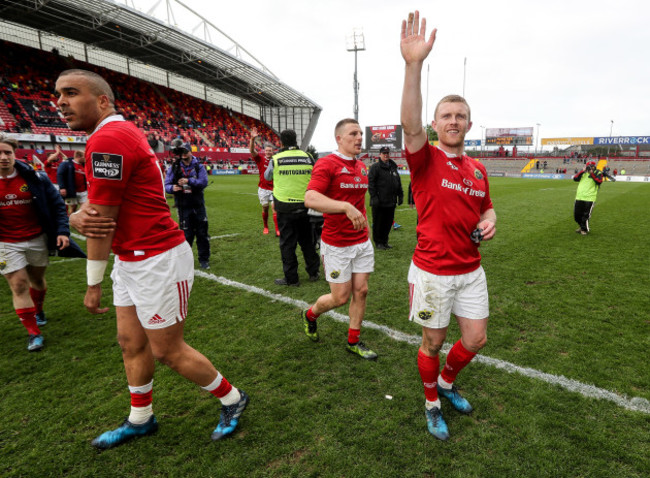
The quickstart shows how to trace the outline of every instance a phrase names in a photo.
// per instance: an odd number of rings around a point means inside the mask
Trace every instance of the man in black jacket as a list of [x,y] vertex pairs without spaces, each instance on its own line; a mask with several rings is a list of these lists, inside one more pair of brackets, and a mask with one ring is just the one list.
[[58,252],[69,257],[86,257],[77,245],[69,239],[69,231],[68,218],[63,200],[45,173],[37,173],[30,166],[15,159],[16,140],[0,136],[0,274],[5,276],[12,292],[13,305],[23,325],[29,332],[28,351],[37,351],[43,347],[43,339],[39,327],[47,322],[43,310],[43,304],[47,288],[45,273],[48,263],[48,255]]
[[373,238],[376,249],[384,250],[392,248],[388,243],[388,238],[394,219],[395,207],[403,203],[403,190],[396,163],[390,159],[390,149],[383,146],[380,150],[380,160],[371,166],[368,177],[369,184],[370,204],[372,211],[372,222]]

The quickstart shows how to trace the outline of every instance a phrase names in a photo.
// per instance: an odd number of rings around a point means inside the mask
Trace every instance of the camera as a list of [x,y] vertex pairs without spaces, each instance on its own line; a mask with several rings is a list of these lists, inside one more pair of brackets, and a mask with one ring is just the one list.
[[607,177],[610,181],[615,182],[616,180],[616,178],[610,174],[610,170],[611,171],[609,167],[606,167],[602,169],[603,176]]

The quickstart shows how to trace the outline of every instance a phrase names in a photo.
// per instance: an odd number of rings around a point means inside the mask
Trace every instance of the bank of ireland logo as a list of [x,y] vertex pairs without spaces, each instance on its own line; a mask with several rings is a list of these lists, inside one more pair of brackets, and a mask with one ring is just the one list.
[[6,196],[5,194],[5,199],[8,200],[12,200],[17,198],[17,195],[15,194],[7,194]]
[[474,174],[474,176],[477,178],[475,179],[482,180],[483,178],[483,174],[477,169],[475,169]]
[[421,310],[418,314],[419,319],[423,320],[427,320],[431,319],[432,315],[432,312],[429,310]]
[[330,277],[333,279],[337,279],[340,275],[340,271],[336,270],[335,270],[330,273]]
[[463,182],[466,186],[471,187],[472,187],[473,183],[470,180],[463,178]]
[[357,177],[354,178],[355,182],[359,183],[360,181],[361,183],[361,178]]

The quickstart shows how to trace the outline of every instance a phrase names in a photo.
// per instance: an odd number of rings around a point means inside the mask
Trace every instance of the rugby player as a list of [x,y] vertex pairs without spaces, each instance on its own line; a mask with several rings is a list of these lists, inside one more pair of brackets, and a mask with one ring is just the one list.
[[306,335],[313,341],[318,341],[317,319],[321,314],[345,304],[350,300],[347,350],[366,359],[377,359],[377,354],[360,341],[361,324],[365,313],[369,274],[374,270],[374,250],[369,239],[365,206],[365,197],[368,186],[368,173],[365,164],[355,157],[361,152],[363,132],[355,119],[343,119],[335,126],[335,136],[338,148],[336,152],[317,160],[305,197],[305,205],[323,213],[324,217],[320,250],[327,280],[330,286],[330,293],[319,297],[314,305],[301,313]]
[[220,422],[212,434],[213,441],[232,434],[249,400],[247,394],[231,385],[215,368],[208,359],[184,341],[183,331],[194,274],[193,253],[183,233],[172,219],[164,194],[162,176],[154,154],[143,133],[115,112],[113,91],[100,75],[84,70],[65,70],[55,82],[59,108],[72,130],[88,132],[89,136],[86,148],[86,173],[88,181],[88,201],[71,219],[73,226],[84,233],[94,228],[92,221],[85,221],[93,211],[101,216],[112,218],[117,226],[106,234],[94,233],[88,235],[87,289],[83,305],[93,314],[107,312],[108,308],[101,308],[102,282],[111,246],[116,257],[112,272],[114,303],[116,307],[118,341],[121,348],[131,399],[131,413],[120,427],[102,434],[91,443],[96,447],[103,450],[119,445],[134,437],[155,433],[158,427],[152,408],[152,390],[155,359],[219,398],[222,403]]
[[[449,400],[455,409],[466,414],[472,412],[472,406],[459,394],[454,382],[457,375],[485,344],[489,311],[487,283],[480,262],[479,243],[494,238],[496,217],[490,197],[486,171],[483,165],[464,154],[464,137],[472,125],[469,105],[461,96],[445,96],[438,104],[434,113],[433,127],[439,137],[439,147],[429,145],[422,121],[421,71],[423,63],[433,48],[436,30],[426,39],[426,19],[419,26],[419,12],[415,11],[401,24],[401,52],[405,62],[405,76],[401,108],[401,119],[407,152],[406,157],[411,173],[413,195],[418,213],[417,243],[408,277],[410,292],[410,320],[422,325],[422,342],[418,352],[418,366],[425,393],[425,413],[429,432],[438,439],[447,440],[450,433],[441,412],[440,395]],[[456,318],[462,335],[448,353],[444,369],[439,373],[439,352],[444,342],[452,312]]]
[[270,205],[273,209],[273,220],[275,227],[275,233],[278,238],[280,235],[277,219],[277,214],[273,206],[273,181],[265,179],[264,174],[268,166],[272,159],[274,150],[273,146],[268,142],[264,148],[264,157],[259,153],[255,146],[255,139],[259,136],[257,128],[252,128],[249,148],[251,157],[258,167],[259,176],[258,191],[258,197],[263,210],[262,212],[263,226],[263,234],[269,234],[268,222],[269,210]]
[[[64,202],[59,193],[45,174],[36,172],[28,165],[16,160],[15,153],[18,144],[16,140],[2,136],[0,140],[0,272],[7,280],[11,290],[14,308],[29,336],[27,350],[36,351],[43,349],[44,341],[39,327],[47,323],[43,308],[47,287],[45,274],[48,263],[49,250],[64,249],[70,245],[68,221]],[[85,257],[75,244],[79,257]]]

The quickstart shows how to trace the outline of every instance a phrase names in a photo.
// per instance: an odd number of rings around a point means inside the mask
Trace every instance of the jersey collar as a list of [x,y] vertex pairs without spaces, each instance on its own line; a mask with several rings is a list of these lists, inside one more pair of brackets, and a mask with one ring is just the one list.
[[89,138],[98,131],[104,126],[109,123],[111,122],[118,121],[125,121],[125,120],[122,115],[116,114],[114,115],[109,116],[102,121],[88,137]]
[[334,151],[334,154],[338,156],[343,159],[348,160],[350,161],[355,159],[355,157],[349,157],[345,155],[344,155],[337,150],[338,151]]

